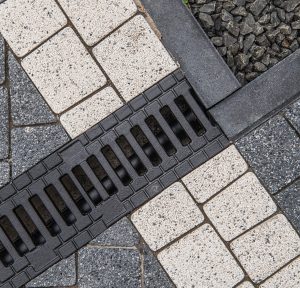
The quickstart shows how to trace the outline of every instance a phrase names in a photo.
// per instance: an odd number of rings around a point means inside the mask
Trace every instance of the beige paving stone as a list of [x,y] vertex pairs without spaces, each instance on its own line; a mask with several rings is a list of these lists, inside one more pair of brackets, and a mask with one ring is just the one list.
[[239,176],[243,174],[247,169],[247,164],[241,156],[237,149],[232,145],[207,162],[202,165],[198,168],[193,171],[183,178],[183,181],[189,190],[193,195],[198,202],[202,203],[218,192],[233,181]]
[[183,288],[196,287],[207,287],[211,288],[232,287],[241,281],[244,277],[243,271],[238,265],[235,260],[217,234],[209,224],[204,224],[169,247],[158,254],[158,258],[161,263],[177,287]]
[[33,49],[68,23],[62,12],[53,0],[41,0],[37,1],[29,0],[8,0],[0,5],[0,31],[11,47],[17,56],[21,57]]
[[74,138],[88,129],[122,106],[123,103],[111,86],[102,90],[73,108],[65,113],[60,117],[61,122],[63,126],[71,137]]
[[235,240],[231,244],[232,251],[233,251],[247,272],[250,277],[255,283],[259,283],[275,272],[291,260],[300,254],[300,238],[287,220],[285,216],[279,214],[266,221]]
[[261,285],[258,287],[263,288],[299,288],[300,286],[300,258],[298,258],[292,262],[288,265],[275,274],[265,282]]
[[131,217],[134,224],[152,250],[157,250],[161,248],[184,233],[193,228],[204,220],[204,218],[201,212],[181,183],[177,182],[166,189],[159,195],[136,211]]
[[253,173],[247,173],[237,180],[223,191],[207,203],[204,207],[205,212],[223,238],[227,241],[231,240],[252,227],[277,211],[277,206],[257,178]]
[[87,44],[91,46],[95,44],[104,37],[132,16],[137,12],[137,8],[133,0],[84,0],[84,4],[82,0],[58,0],[74,25]]
[[143,16],[140,15],[135,17],[97,45],[93,50],[93,52],[101,65],[126,101],[130,100],[166,76],[177,68],[176,64],[172,59]]
[[253,284],[251,282],[247,281],[244,282],[238,286],[236,287],[239,288],[254,288]]
[[50,106],[55,113],[60,113],[104,85],[106,81],[105,77],[90,55],[71,28],[66,28],[59,33],[33,52],[22,61],[22,65]]

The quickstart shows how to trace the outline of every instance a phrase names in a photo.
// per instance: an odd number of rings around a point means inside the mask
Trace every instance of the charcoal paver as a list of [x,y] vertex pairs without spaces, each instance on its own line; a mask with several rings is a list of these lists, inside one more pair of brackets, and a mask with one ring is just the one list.
[[285,115],[298,132],[300,135],[300,100],[299,100],[294,103],[288,108],[285,110],[287,110],[285,114]]
[[0,162],[0,187],[4,185],[9,182],[10,178],[10,168],[9,163],[5,162]]
[[8,157],[9,145],[9,129],[8,124],[9,126],[8,119],[8,95],[7,91],[4,87],[0,87],[0,159],[3,159]]
[[5,48],[4,43],[5,43],[3,38],[0,34],[0,84],[2,84],[5,80]]
[[237,142],[237,146],[241,153],[255,171],[258,177],[272,193],[274,193],[300,176],[300,139],[296,133],[284,119],[282,116],[276,116],[252,132],[247,135]]

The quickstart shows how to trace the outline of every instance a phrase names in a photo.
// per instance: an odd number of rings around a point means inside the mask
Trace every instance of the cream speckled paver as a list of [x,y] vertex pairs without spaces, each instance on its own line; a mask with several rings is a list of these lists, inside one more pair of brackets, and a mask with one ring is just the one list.
[[123,105],[121,100],[116,93],[111,87],[107,87],[80,104],[76,106],[72,109],[63,114],[60,119],[62,124],[70,136],[73,138],[77,136],[85,131],[90,127],[94,125],[107,116],[116,110]]
[[135,17],[98,44],[93,50],[93,52],[101,65],[126,101],[130,100],[175,70],[177,66],[155,34],[143,16],[140,15]]
[[259,283],[275,272],[294,258],[300,254],[300,239],[284,215],[279,214],[249,231],[232,242],[231,247],[234,253],[251,278],[255,283]]
[[202,222],[204,219],[203,215],[181,183],[175,183],[165,190],[159,195],[136,211],[131,218],[134,224],[142,235],[152,250],[157,250],[191,229]]
[[227,241],[229,241],[263,220],[274,213],[278,208],[267,192],[260,183],[256,176],[252,173],[247,173],[240,178],[228,187],[205,205],[204,206],[204,210],[223,238]]
[[85,0],[84,2],[81,0],[59,0],[60,3],[68,16],[86,43],[91,46],[108,34],[137,12],[137,8],[133,0]]
[[60,32],[28,56],[22,61],[22,65],[42,94],[49,105],[55,113],[60,113],[101,87],[106,83],[106,78],[71,28],[66,28]]
[[158,258],[169,275],[176,285],[181,288],[196,287],[207,287],[211,288],[232,287],[243,279],[244,275],[243,272],[227,249],[211,226],[206,223],[189,234],[158,254]]
[[0,31],[18,57],[23,56],[60,29],[68,23],[62,12],[53,0],[40,0],[36,1],[30,0],[10,0],[0,4]]
[[184,177],[183,181],[198,202],[202,203],[218,192],[227,185],[233,181],[239,176],[243,174],[247,169],[247,165],[242,157],[235,147],[232,145],[207,162]]
[[285,267],[271,277],[261,285],[260,284],[260,288],[299,288],[300,286],[300,258],[298,258]]
[[244,282],[238,286],[236,287],[239,288],[254,288],[253,284],[251,282],[245,281],[247,282]]

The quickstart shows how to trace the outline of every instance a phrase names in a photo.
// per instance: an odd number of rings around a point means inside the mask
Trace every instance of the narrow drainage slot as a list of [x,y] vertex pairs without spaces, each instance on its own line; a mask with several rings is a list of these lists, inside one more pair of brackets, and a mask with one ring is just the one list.
[[158,166],[162,161],[160,157],[148,139],[140,127],[136,125],[131,129],[131,133],[136,140],[137,142],[152,164],[154,166]]
[[176,149],[173,145],[170,140],[161,127],[158,122],[153,115],[151,115],[145,119],[145,121],[149,128],[157,139],[158,139],[158,141],[163,148],[167,154],[169,156],[170,156],[176,153]]
[[135,152],[132,147],[129,143],[124,135],[121,136],[116,139],[116,141],[117,143],[126,157],[129,161],[137,173],[137,174],[141,176],[145,174],[146,174],[147,170],[146,168],[138,156]]
[[53,185],[49,185],[44,189],[47,194],[60,214],[63,219],[64,219],[65,223],[69,226],[76,222],[76,218],[75,217],[71,211],[67,206],[62,198],[59,194],[55,187]]
[[73,173],[76,178],[93,203],[96,206],[100,204],[103,200],[88,177],[85,172],[82,168],[81,166],[77,165],[72,170]]
[[61,231],[60,227],[58,225],[51,215],[50,213],[42,201],[39,196],[35,195],[36,196],[32,196],[29,200],[31,204],[37,213],[48,230],[51,236],[57,236]]
[[93,155],[87,159],[87,162],[90,167],[102,185],[109,195],[110,196],[111,196],[119,191],[117,189],[116,187],[104,169],[98,160],[98,159]]
[[0,219],[0,225],[3,230],[17,251],[20,256],[24,256],[28,251],[28,249],[26,245],[20,237],[16,230],[13,226],[10,221],[6,216],[2,216]]
[[199,136],[203,135],[206,131],[206,130],[199,120],[196,115],[191,108],[183,96],[180,96],[175,99],[175,103],[178,107],[187,120],[188,122],[191,126],[195,133]]
[[32,240],[33,243],[37,246],[43,245],[46,242],[45,239],[40,232],[37,227],[28,214],[24,207],[20,205],[14,209],[14,212],[19,220],[22,224],[25,229],[30,236]]
[[185,131],[182,126],[177,119],[171,110],[168,106],[165,106],[160,109],[161,116],[162,115],[174,133],[179,140],[182,145],[185,146],[192,142],[190,138]]
[[82,215],[86,215],[87,214],[91,211],[91,208],[87,202],[81,194],[77,187],[74,183],[70,176],[68,174],[64,174],[60,179],[61,182],[68,193],[80,211]]
[[111,148],[110,146],[106,145],[101,150],[104,156],[116,173],[120,179],[124,186],[128,186],[132,180],[132,179],[117,157],[114,152]]
[[13,258],[11,256],[1,242],[0,243],[0,260],[3,264],[6,268],[7,267],[13,264],[14,262]]

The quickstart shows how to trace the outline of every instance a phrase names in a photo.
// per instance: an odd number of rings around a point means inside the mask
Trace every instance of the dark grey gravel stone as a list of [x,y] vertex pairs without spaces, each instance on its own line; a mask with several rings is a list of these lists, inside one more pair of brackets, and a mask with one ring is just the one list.
[[0,84],[2,84],[5,80],[5,53],[4,40],[2,36],[0,34]]
[[9,137],[8,108],[8,95],[7,91],[4,87],[0,87],[0,159],[4,159],[8,157],[9,145]]
[[277,201],[280,207],[283,211],[287,217],[295,227],[300,234],[300,180],[297,181],[290,186],[275,196],[275,198]]
[[136,230],[128,219],[125,217],[119,221],[96,238],[91,242],[97,244],[101,245],[116,246],[131,247],[139,243],[139,235]]
[[270,191],[271,193],[275,193],[280,189],[284,187],[300,176],[300,139],[284,118],[280,116],[276,116],[237,142],[237,147],[248,162],[250,166],[254,169],[260,179]]
[[13,128],[11,132],[12,163],[12,173],[13,177],[15,177],[29,168],[43,158],[70,140],[69,137],[61,125],[43,125],[45,126],[40,126],[20,128]]
[[203,13],[199,13],[199,19],[204,27],[206,28],[210,28],[214,26],[214,23],[212,18],[209,14]]
[[73,255],[68,258],[61,261],[50,268],[45,272],[27,284],[26,287],[48,287],[61,286],[59,287],[66,286],[72,286],[76,284],[76,270],[75,255]]
[[14,125],[23,125],[36,124],[47,123],[52,122],[57,120],[54,114],[53,114],[41,95],[30,79],[11,53],[9,53],[8,63],[9,67],[10,93],[11,97],[12,117]]
[[1,187],[7,183],[9,182],[10,178],[10,167],[8,163],[6,162],[0,162],[0,187]]
[[288,108],[287,109],[285,115],[298,132],[299,134],[300,132],[300,100],[299,100],[293,104]]
[[264,9],[268,3],[270,1],[264,0],[255,0],[250,6],[250,10],[254,15],[258,16]]
[[125,287],[136,288],[141,286],[141,267],[139,252],[133,249],[122,249],[114,248],[102,249],[86,247],[79,251],[78,266],[78,288],[123,288]]
[[298,0],[288,0],[286,1],[282,3],[284,4],[282,4],[284,8],[287,12],[291,12],[292,11],[299,5],[300,5],[300,1]]
[[152,253],[151,250],[147,247],[145,247],[144,252],[144,287],[147,288],[175,288],[174,284],[171,282],[166,273],[158,261]]

